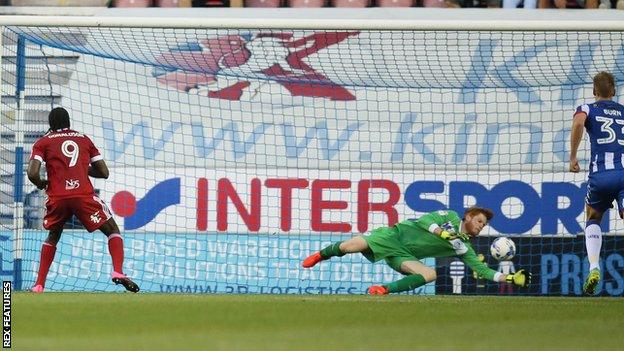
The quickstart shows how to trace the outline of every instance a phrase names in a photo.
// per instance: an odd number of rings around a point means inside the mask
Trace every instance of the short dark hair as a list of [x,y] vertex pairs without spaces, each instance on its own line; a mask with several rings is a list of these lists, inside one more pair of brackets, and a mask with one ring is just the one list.
[[467,214],[468,215],[474,216],[476,214],[480,213],[484,215],[489,222],[494,216],[494,214],[492,210],[487,208],[484,208],[476,206],[473,206],[469,208],[464,212],[464,220]]
[[599,97],[606,98],[610,98],[615,96],[615,80],[613,75],[605,71],[601,71],[593,77],[593,91],[594,95]]
[[61,107],[56,107],[50,111],[48,118],[49,122],[50,130],[55,130],[62,129],[70,127],[70,121],[68,111]]

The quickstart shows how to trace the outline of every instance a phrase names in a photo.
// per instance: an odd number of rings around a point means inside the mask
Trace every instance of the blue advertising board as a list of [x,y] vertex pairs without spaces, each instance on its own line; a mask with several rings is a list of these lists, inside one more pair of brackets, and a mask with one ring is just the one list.
[[[124,234],[125,258],[125,273],[135,279],[144,292],[181,293],[242,293],[265,294],[364,294],[369,286],[401,279],[401,275],[382,263],[372,264],[358,254],[344,257],[321,263],[312,269],[302,269],[301,262],[306,256],[335,241],[347,239],[342,237],[314,236],[206,234]],[[46,291],[122,291],[110,282],[112,266],[105,237],[99,233],[89,234],[83,231],[65,231],[58,245],[55,259],[50,269],[46,286]],[[29,288],[34,282],[38,270],[40,246],[47,233],[37,231],[26,231],[22,276],[25,288]],[[415,290],[410,294],[433,294],[435,290],[434,283]],[[432,266],[435,262],[432,258],[424,262]]]
[[[510,237],[515,243],[517,251],[516,255],[511,261],[510,266],[516,270],[523,269],[530,271],[533,275],[532,284],[528,289],[521,289],[475,278],[468,267],[456,280],[461,280],[461,293],[468,294],[501,294],[578,296],[582,294],[582,287],[589,270],[589,265],[586,253],[584,236],[559,237]],[[603,277],[597,288],[597,294],[601,296],[622,296],[624,292],[624,236],[603,236],[603,241],[601,257],[601,269]],[[457,274],[457,270],[451,271],[450,267],[456,267],[457,264],[450,265],[456,259],[437,259],[438,280],[436,287],[436,294],[446,294],[453,293],[453,275]],[[485,261],[492,269],[501,270],[506,263],[502,264],[491,257],[489,247],[494,238],[490,237],[480,237],[472,241],[476,252],[484,255]]]

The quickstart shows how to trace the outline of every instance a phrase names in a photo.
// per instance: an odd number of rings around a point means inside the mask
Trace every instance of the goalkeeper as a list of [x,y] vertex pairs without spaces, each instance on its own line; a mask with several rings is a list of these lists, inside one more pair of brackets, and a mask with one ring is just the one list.
[[493,217],[493,212],[489,209],[478,207],[472,207],[466,210],[461,220],[456,212],[450,210],[432,212],[414,220],[408,220],[398,223],[392,227],[383,227],[373,230],[369,235],[357,236],[342,242],[337,242],[306,258],[302,264],[304,268],[310,268],[320,262],[335,256],[340,257],[350,253],[361,253],[372,263],[383,259],[392,268],[406,277],[391,283],[369,287],[368,293],[374,295],[382,295],[412,290],[436,279],[436,272],[434,268],[425,265],[418,260],[429,257],[448,257],[455,256],[459,258],[480,276],[492,281],[512,283],[521,287],[527,287],[531,280],[531,273],[521,270],[513,274],[506,275],[491,269],[479,260],[469,242],[470,237],[476,237]]

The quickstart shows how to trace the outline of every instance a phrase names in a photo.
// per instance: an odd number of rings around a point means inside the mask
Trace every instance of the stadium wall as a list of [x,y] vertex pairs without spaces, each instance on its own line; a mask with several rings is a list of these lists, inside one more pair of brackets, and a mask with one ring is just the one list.
[[[143,290],[148,292],[181,293],[342,294],[364,294],[369,285],[399,279],[400,275],[383,264],[372,265],[358,255],[346,256],[339,261],[332,262],[332,270],[302,270],[299,266],[302,253],[316,250],[330,243],[324,235],[286,236],[245,235],[234,238],[222,233],[207,233],[199,237],[169,233],[125,234],[127,273],[140,279]],[[409,294],[516,294],[578,296],[582,293],[581,288],[588,270],[583,236],[561,237],[514,237],[516,245],[523,248],[510,264],[517,269],[531,266],[534,281],[529,290],[503,286],[475,277],[468,267],[453,259],[427,259],[422,262],[436,267],[438,280],[414,291]],[[80,231],[65,231],[49,275],[48,290],[117,291],[113,285],[107,284],[111,268],[105,237],[98,235],[91,237]],[[621,249],[624,245],[624,237],[618,236],[604,242],[601,265],[604,276],[597,289],[601,296],[621,296],[624,292],[624,257]],[[13,278],[12,261],[13,256],[9,233],[1,232],[0,237],[0,275],[6,280]],[[493,269],[502,269],[501,264],[488,255],[491,241],[487,236],[472,241],[476,252],[484,255],[485,262]],[[36,252],[45,233],[40,231],[26,231],[27,251]],[[24,270],[30,273],[24,277],[26,282],[32,281],[38,265],[37,255],[31,255],[24,261]],[[453,291],[453,277],[461,287]],[[333,240],[345,239],[349,236],[333,236]]]

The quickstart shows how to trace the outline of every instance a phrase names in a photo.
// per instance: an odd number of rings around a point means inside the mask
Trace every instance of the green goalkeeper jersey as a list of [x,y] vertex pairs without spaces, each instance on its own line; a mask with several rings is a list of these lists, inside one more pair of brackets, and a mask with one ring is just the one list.
[[417,219],[403,221],[395,225],[399,233],[399,240],[410,253],[418,259],[430,257],[449,257],[456,256],[466,264],[480,276],[492,281],[497,271],[491,269],[479,260],[469,241],[458,239],[447,241],[432,233],[438,227],[450,233],[459,233],[461,221],[458,215],[455,211],[449,210],[447,211],[437,211],[426,214]]

